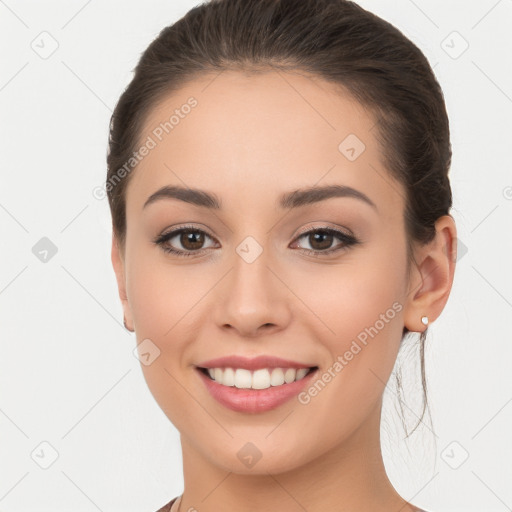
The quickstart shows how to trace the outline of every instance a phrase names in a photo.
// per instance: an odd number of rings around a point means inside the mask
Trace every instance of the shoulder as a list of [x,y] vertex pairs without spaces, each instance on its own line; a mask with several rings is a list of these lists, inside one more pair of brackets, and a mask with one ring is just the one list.
[[[172,506],[177,499],[177,497],[176,497],[173,499],[168,503],[156,511],[157,512],[170,512]],[[422,512],[424,511],[419,511]]]

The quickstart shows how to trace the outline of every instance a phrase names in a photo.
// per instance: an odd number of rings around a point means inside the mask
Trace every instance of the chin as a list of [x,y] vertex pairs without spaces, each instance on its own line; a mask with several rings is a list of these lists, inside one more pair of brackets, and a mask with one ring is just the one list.
[[[277,446],[264,438],[260,441],[248,436],[243,438],[238,437],[226,439],[225,444],[217,443],[210,439],[203,445],[204,449],[203,453],[205,457],[209,459],[211,464],[227,472],[243,475],[251,475],[251,476],[286,473],[307,464],[308,460],[303,449],[304,443],[314,449],[312,443],[308,443],[302,440],[299,445],[295,444],[286,445],[281,442]],[[212,451],[212,443],[217,447]],[[265,436],[269,431],[265,429]]]

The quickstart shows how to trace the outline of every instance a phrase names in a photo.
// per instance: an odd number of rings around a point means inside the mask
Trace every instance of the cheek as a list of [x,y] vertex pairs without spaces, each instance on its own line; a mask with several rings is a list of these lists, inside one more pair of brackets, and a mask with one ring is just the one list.
[[212,277],[207,275],[208,271],[200,266],[196,265],[177,265],[168,263],[159,248],[148,250],[135,250],[131,254],[130,264],[128,269],[127,290],[130,305],[138,335],[161,340],[166,339],[173,339],[173,333],[185,328],[188,321],[187,312],[191,311],[205,293],[207,287],[207,283],[212,281]]
[[328,367],[339,362],[331,371],[336,377],[325,376],[328,382],[321,394],[324,398],[314,399],[319,403],[331,403],[341,418],[346,410],[356,411],[362,415],[366,414],[380,397],[394,365],[402,336],[403,323],[402,319],[404,278],[400,273],[405,261],[394,247],[376,251],[362,251],[355,257],[346,258],[341,265],[321,267],[305,279],[303,274],[301,287],[295,289],[300,297],[304,297],[310,309],[315,315],[308,313],[307,327],[314,329],[313,335],[328,351],[330,360],[326,362]]
[[[187,290],[176,273],[157,266],[135,265],[130,278],[130,304],[136,330],[139,357],[145,381],[153,397],[163,412],[174,425],[179,425],[183,415],[178,413],[187,408],[190,398],[179,384],[182,378],[176,370],[181,364],[183,353],[186,348],[186,336],[180,336],[187,320],[185,305],[190,300],[185,297]],[[145,358],[144,353],[149,353],[149,362]]]
[[400,326],[404,284],[400,271],[404,263],[395,251],[367,250],[344,259],[339,265],[319,265],[313,270],[299,272],[290,278],[293,282],[294,291],[307,307],[309,311],[307,315],[309,326],[314,326],[316,335],[334,351],[342,350],[353,339],[359,339],[364,343],[365,337],[369,337],[368,330],[381,338],[394,339],[397,333],[401,333],[402,327]]
[[152,353],[158,354],[150,364],[145,364],[139,350],[139,356],[144,377],[150,391],[162,410],[173,423],[178,426],[184,421],[182,411],[190,407],[190,396],[180,383],[183,379],[182,370],[190,361],[189,353],[192,340],[199,324],[198,315],[202,313],[200,301],[218,278],[205,267],[198,265],[169,265],[157,251],[144,251],[132,248],[127,268],[127,292],[137,335],[137,344]]
[[322,311],[323,319],[336,334],[334,335],[321,325],[316,330],[316,338],[327,350],[329,357],[317,378],[301,397],[305,413],[310,420],[303,426],[302,433],[306,438],[316,436],[321,425],[323,433],[322,439],[318,441],[327,451],[332,444],[349,437],[371,416],[380,403],[385,387],[395,363],[402,331],[401,311],[402,307],[398,301],[393,301],[392,292],[384,296],[376,296],[373,280],[363,281],[352,288],[349,281],[342,291],[338,290],[336,303],[327,305]]

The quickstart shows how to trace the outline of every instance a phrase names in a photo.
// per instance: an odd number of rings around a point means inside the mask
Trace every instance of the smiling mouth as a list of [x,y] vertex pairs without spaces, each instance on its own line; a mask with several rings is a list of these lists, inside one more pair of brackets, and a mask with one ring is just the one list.
[[246,389],[261,390],[286,385],[301,380],[312,373],[319,369],[317,365],[312,367],[296,369],[294,368],[264,368],[252,371],[245,369],[237,369],[228,367],[224,368],[207,368],[195,367],[211,380],[223,386],[241,389]]

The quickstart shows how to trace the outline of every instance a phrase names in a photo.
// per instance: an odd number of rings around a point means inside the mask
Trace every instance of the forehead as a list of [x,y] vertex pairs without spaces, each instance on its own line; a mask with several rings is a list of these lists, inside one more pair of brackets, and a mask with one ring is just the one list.
[[276,197],[286,190],[307,186],[337,183],[361,189],[385,210],[387,204],[392,209],[401,208],[401,192],[384,167],[381,151],[375,136],[376,126],[372,114],[339,87],[311,75],[276,71],[249,74],[236,71],[205,74],[190,81],[155,105],[148,114],[139,141],[143,143],[151,139],[154,146],[137,166],[127,192],[127,204],[136,203],[139,209],[147,197],[158,188],[170,184],[206,189],[222,197],[250,189],[253,193]]

